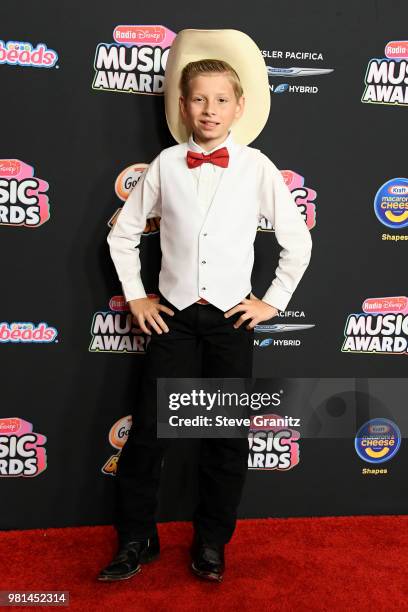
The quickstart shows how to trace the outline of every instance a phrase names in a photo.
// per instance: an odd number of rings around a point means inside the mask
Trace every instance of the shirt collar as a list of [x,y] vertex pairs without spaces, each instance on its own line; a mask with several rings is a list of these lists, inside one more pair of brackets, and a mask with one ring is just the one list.
[[193,137],[193,133],[191,133],[188,142],[188,146],[191,150],[202,153],[208,154],[216,150],[225,146],[231,151],[233,149],[235,142],[232,133],[231,129],[230,129],[227,136],[223,142],[219,144],[209,151],[207,151],[195,142]]

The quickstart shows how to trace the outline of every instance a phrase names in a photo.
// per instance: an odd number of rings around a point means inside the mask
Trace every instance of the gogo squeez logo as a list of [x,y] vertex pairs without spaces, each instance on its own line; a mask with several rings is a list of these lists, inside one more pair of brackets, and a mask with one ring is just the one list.
[[0,418],[0,477],[32,477],[37,476],[45,470],[47,466],[46,457],[46,451],[44,445],[47,439],[44,435],[33,432],[33,425],[30,423],[18,417]]
[[399,105],[404,106],[408,105],[408,41],[391,41],[385,45],[385,58],[374,58],[369,61],[365,77],[365,89],[360,102],[367,103],[376,104]]
[[130,93],[153,94],[163,94],[164,86],[164,74],[168,53],[176,34],[163,26],[157,25],[120,25],[115,28],[113,32],[114,43],[101,43],[97,46],[94,63],[95,75],[92,88],[96,90],[114,91]]
[[299,446],[298,441],[300,437],[300,432],[291,427],[299,425],[299,419],[291,417],[284,417],[274,414],[267,415],[259,415],[252,417],[249,433],[249,445],[250,451],[248,459],[248,469],[270,470],[287,471],[299,464]]
[[[150,341],[150,336],[144,333],[133,321],[133,316],[124,297],[120,295],[111,298],[109,304],[110,311],[100,311],[95,313],[93,317],[91,328],[92,339],[89,348],[89,352],[102,352],[123,353],[144,354],[147,346]],[[159,296],[151,293],[146,296],[155,301],[159,301]]]
[[345,339],[341,348],[342,352],[356,353],[387,354],[408,354],[408,298],[404,296],[391,297],[369,298],[364,301],[362,308],[363,312],[350,314],[345,325]]
[[49,184],[45,181],[35,177],[33,167],[16,159],[0,159],[0,225],[19,226],[34,228],[44,224],[50,218],[48,197],[44,192],[48,190]]
[[[136,163],[124,169],[118,176],[115,182],[115,192],[118,198],[124,202],[127,200],[130,194],[140,180],[144,171],[147,169],[148,165],[144,163]],[[148,213],[145,228],[142,236],[153,235],[158,233],[160,224],[160,218],[154,210]],[[119,207],[110,218],[107,224],[109,228],[112,228],[115,224],[122,207]]]
[[132,416],[128,415],[116,421],[109,431],[109,441],[112,447],[116,449],[118,452],[111,456],[105,463],[101,470],[103,474],[114,476],[116,475],[117,465],[122,449],[128,438],[129,432],[132,425]]
[[[291,193],[304,219],[309,230],[315,227],[316,223],[316,206],[314,202],[317,196],[316,191],[304,185],[305,181],[304,177],[293,171],[289,170],[283,170],[281,173],[285,182]],[[273,231],[272,223],[264,217],[261,216],[258,227],[258,231]]]

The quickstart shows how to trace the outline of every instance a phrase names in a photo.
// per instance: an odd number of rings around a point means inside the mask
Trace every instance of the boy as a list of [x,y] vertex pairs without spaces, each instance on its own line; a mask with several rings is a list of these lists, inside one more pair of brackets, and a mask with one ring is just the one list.
[[[165,149],[154,159],[129,196],[108,237],[110,251],[130,309],[142,331],[151,336],[144,359],[139,398],[128,440],[122,451],[117,468],[118,503],[115,525],[119,538],[119,553],[98,576],[98,580],[117,580],[129,578],[141,570],[141,565],[159,556],[160,549],[155,518],[160,471],[166,439],[157,439],[156,382],[158,377],[251,377],[254,326],[284,310],[310,260],[311,248],[310,233],[276,166],[262,153],[241,143],[251,142],[263,128],[269,113],[270,95],[265,64],[259,49],[248,36],[235,30],[182,30],[174,41],[168,57],[165,76],[166,115],[170,131],[180,144]],[[221,582],[225,567],[224,548],[234,532],[237,512],[246,475],[249,447],[247,438],[217,439],[201,439],[198,470],[199,502],[193,517],[194,535],[191,550],[193,572],[201,578]],[[273,223],[277,240],[283,248],[274,280],[261,300],[252,294],[250,280],[253,263],[253,245],[260,216],[265,216]],[[161,216],[160,233],[162,261],[159,279],[160,304],[147,298],[140,276],[140,260],[137,250],[147,217]],[[198,368],[197,349],[202,350],[202,370]],[[220,56],[224,59],[201,59]]]

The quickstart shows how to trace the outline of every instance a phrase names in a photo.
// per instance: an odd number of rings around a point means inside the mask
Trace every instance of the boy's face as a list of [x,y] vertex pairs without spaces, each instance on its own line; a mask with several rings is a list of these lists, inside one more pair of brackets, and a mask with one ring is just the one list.
[[189,82],[189,94],[187,99],[180,95],[180,110],[184,123],[194,134],[195,141],[201,144],[206,144],[208,148],[221,142],[226,138],[229,129],[234,121],[242,115],[244,108],[244,95],[237,101],[231,82],[227,76],[217,73],[196,76]]

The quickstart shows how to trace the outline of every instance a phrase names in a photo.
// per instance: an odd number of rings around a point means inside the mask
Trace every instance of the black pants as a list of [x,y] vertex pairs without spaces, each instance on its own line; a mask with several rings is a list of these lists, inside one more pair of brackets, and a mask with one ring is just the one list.
[[[169,307],[175,312],[174,316],[160,312],[170,331],[159,334],[150,326],[152,333],[143,361],[141,383],[128,440],[123,448],[118,462],[116,475],[117,499],[115,526],[120,536],[140,538],[145,538],[156,533],[156,522],[155,518],[161,466],[163,454],[169,443],[177,443],[176,439],[157,438],[157,378],[233,377],[238,378],[250,378],[252,374],[252,361],[254,330],[246,330],[249,320],[236,329],[232,325],[242,315],[242,311],[225,319],[223,311],[211,304],[193,304],[180,311],[160,293],[160,303]],[[229,541],[235,528],[236,514],[247,472],[249,446],[247,438],[203,438],[196,441],[200,444],[198,470],[199,502],[194,514],[193,521],[195,531],[209,542],[225,543]],[[202,365],[199,369],[198,350],[202,351]]]

